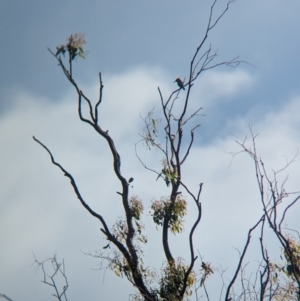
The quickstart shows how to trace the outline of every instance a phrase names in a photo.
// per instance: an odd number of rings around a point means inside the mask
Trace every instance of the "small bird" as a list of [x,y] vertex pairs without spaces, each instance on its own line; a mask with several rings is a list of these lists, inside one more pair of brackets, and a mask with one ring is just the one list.
[[183,81],[179,78],[178,78],[173,82],[177,82],[177,84],[180,88],[181,89],[185,90]]

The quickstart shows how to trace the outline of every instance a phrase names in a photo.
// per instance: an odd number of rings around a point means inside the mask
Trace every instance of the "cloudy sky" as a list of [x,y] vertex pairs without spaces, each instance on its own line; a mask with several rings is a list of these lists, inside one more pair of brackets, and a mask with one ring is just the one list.
[[[160,113],[159,86],[165,98],[177,87],[173,82],[176,77],[187,78],[192,55],[203,37],[207,24],[211,0],[165,1],[102,0],[42,1],[38,0],[18,1],[2,0],[0,4],[1,55],[0,86],[0,246],[0,293],[10,296],[14,301],[53,300],[51,288],[41,283],[42,273],[33,267],[34,254],[40,261],[56,253],[60,260],[64,258],[69,282],[69,300],[126,300],[134,290],[125,280],[119,279],[110,271],[100,270],[100,260],[83,254],[100,250],[107,242],[99,231],[100,225],[80,206],[67,179],[52,165],[46,152],[32,140],[33,134],[49,147],[57,160],[74,176],[86,201],[106,218],[110,226],[122,213],[119,196],[115,192],[121,189],[111,170],[112,159],[105,143],[85,124],[80,123],[77,117],[77,100],[76,95],[47,49],[62,44],[71,33],[84,33],[87,41],[86,49],[88,53],[85,60],[78,60],[74,66],[74,75],[82,90],[93,99],[97,99],[98,87],[98,72],[101,71],[105,89],[100,122],[113,137],[121,155],[123,176],[135,178],[131,193],[140,196],[144,201],[149,243],[146,248],[146,262],[160,267],[163,259],[159,231],[150,223],[149,208],[153,199],[169,194],[165,184],[143,168],[135,156],[135,144],[140,138],[139,133],[143,125],[139,114],[144,116],[154,107],[158,117]],[[194,149],[184,169],[186,180],[195,192],[200,181],[205,183],[202,198],[203,218],[196,236],[196,247],[206,260],[228,269],[228,277],[232,276],[230,266],[239,256],[234,248],[242,248],[248,230],[262,213],[253,165],[246,153],[233,158],[229,153],[241,150],[235,141],[249,136],[249,123],[257,136],[257,151],[266,164],[269,173],[282,167],[295,156],[300,145],[300,71],[299,0],[236,0],[209,37],[203,49],[210,47],[219,53],[215,63],[238,57],[250,64],[241,64],[238,68],[222,67],[203,73],[193,87],[191,107],[204,107]],[[288,175],[287,190],[292,191],[300,190],[300,165],[298,158],[282,175],[281,180]],[[149,152],[139,144],[139,152],[147,165],[159,168],[160,156],[158,152]],[[175,256],[186,256],[185,237],[172,239]],[[288,217],[289,226],[299,230],[300,226],[297,216],[300,209],[298,204]],[[225,8],[227,1],[219,0],[215,10],[215,17]],[[187,227],[193,219],[191,206],[191,217],[187,217]],[[275,253],[280,249],[274,246]]]

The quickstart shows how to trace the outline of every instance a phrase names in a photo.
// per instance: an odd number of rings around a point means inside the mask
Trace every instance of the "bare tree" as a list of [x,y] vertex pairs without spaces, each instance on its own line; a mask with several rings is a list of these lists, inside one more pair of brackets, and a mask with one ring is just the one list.
[[[156,224],[162,226],[162,242],[166,260],[166,264],[158,277],[158,287],[148,285],[155,275],[142,265],[140,247],[137,246],[137,241],[145,242],[145,238],[142,233],[142,226],[140,219],[144,207],[142,201],[138,198],[129,196],[129,184],[131,180],[124,177],[121,171],[121,157],[117,150],[113,139],[106,129],[102,128],[98,117],[103,94],[103,85],[101,73],[99,75],[100,85],[98,102],[93,106],[91,101],[78,86],[72,74],[74,58],[85,55],[83,49],[85,42],[84,36],[79,34],[71,35],[68,39],[66,44],[58,47],[56,53],[49,50],[57,60],[69,82],[75,87],[78,97],[78,106],[79,118],[84,122],[89,124],[107,143],[113,157],[113,170],[120,183],[122,190],[118,193],[121,197],[125,216],[125,220],[119,220],[112,227],[108,226],[104,217],[89,206],[84,199],[72,175],[60,164],[56,162],[51,152],[41,141],[33,137],[50,155],[52,163],[58,167],[70,180],[74,190],[83,207],[87,209],[90,214],[98,219],[102,225],[101,230],[108,240],[115,248],[111,256],[107,256],[103,253],[97,254],[102,258],[106,258],[109,262],[109,266],[118,273],[124,276],[138,289],[139,293],[136,298],[142,300],[183,300],[185,296],[189,295],[196,278],[193,268],[197,258],[193,244],[193,234],[200,221],[202,212],[200,198],[202,186],[200,182],[198,191],[193,193],[185,182],[181,168],[188,156],[194,141],[194,133],[199,124],[190,129],[190,139],[186,148],[183,135],[184,127],[200,113],[201,107],[187,116],[190,94],[193,84],[203,71],[222,65],[236,67],[241,62],[236,58],[229,61],[214,63],[217,53],[212,51],[211,47],[203,53],[200,53],[209,34],[226,12],[233,1],[229,1],[225,9],[216,19],[213,15],[214,7],[217,1],[213,2],[211,9],[207,28],[203,39],[197,48],[190,64],[189,78],[185,84],[180,79],[176,80],[180,87],[165,99],[161,90],[158,87],[165,122],[166,124],[164,129],[166,137],[164,148],[157,142],[154,135],[156,124],[154,119],[145,119],[146,129],[143,139],[146,143],[158,148],[164,156],[162,169],[154,172],[165,181],[170,188],[170,196],[156,201],[152,204],[153,219]],[[198,212],[198,216],[190,230],[189,238],[190,260],[189,264],[185,264],[181,261],[174,259],[168,237],[170,232],[177,234],[183,226],[183,218],[186,213],[187,201],[180,191],[180,187],[184,188],[193,202]],[[179,115],[175,117],[174,110],[181,90],[186,88],[187,92]],[[83,101],[89,106],[89,116],[83,116],[82,111]],[[66,52],[68,56],[68,67],[64,62],[63,57]]]
[[[259,266],[257,285],[242,276],[242,283],[251,283],[251,290],[247,284],[247,290],[242,289],[242,296],[250,294],[249,292],[260,300],[266,299],[287,300],[300,300],[300,236],[298,231],[284,227],[285,220],[289,212],[300,198],[300,192],[287,192],[285,186],[288,176],[281,183],[278,179],[278,175],[287,169],[289,165],[293,163],[297,155],[289,161],[288,159],[285,166],[278,171],[274,171],[272,176],[268,175],[267,169],[263,161],[257,154],[255,138],[256,138],[250,125],[251,141],[251,145],[246,147],[246,140],[236,142],[242,147],[242,152],[246,152],[251,158],[254,164],[256,178],[260,194],[260,198],[263,214],[258,222],[249,232],[248,238],[238,267],[235,274],[228,287],[226,293],[226,301],[230,295],[230,290],[236,278],[236,276],[241,270],[241,264],[251,238],[251,233],[253,229],[260,225],[260,235],[259,239],[261,248],[261,263]],[[285,262],[281,264],[273,262],[269,259],[268,249],[264,242],[265,234],[270,229],[281,247]],[[297,234],[295,239],[293,233]]]
[[[64,301],[62,300],[68,301],[66,291],[67,293],[68,285],[68,280],[66,274],[64,260],[61,262],[58,261],[56,255],[52,256],[54,257],[48,258],[40,262],[35,257],[34,265],[38,268],[36,269],[41,268],[43,272],[43,278],[42,282],[47,285],[51,286],[55,292],[53,295],[57,300],[62,301]],[[50,269],[46,267],[47,262],[51,265],[52,271],[51,275],[48,275],[47,272]],[[61,285],[58,284],[60,281]]]
[[[225,14],[233,1],[229,1],[220,15],[214,17],[215,0],[211,7],[206,30],[203,38],[197,47],[190,62],[189,73],[186,80],[175,79],[179,87],[166,98],[162,90],[158,88],[164,120],[156,119],[152,111],[143,119],[145,127],[141,134],[142,140],[150,149],[156,148],[163,157],[161,168],[157,170],[147,166],[141,158],[136,145],[136,155],[145,168],[154,173],[157,179],[163,179],[169,189],[169,195],[153,202],[151,207],[153,220],[156,225],[161,226],[162,243],[165,259],[165,263],[160,271],[144,266],[142,259],[142,244],[148,243],[143,231],[142,214],[145,206],[139,197],[130,195],[130,184],[134,179],[123,176],[121,168],[121,157],[109,132],[102,127],[99,112],[101,108],[104,87],[101,73],[99,73],[99,97],[95,105],[81,90],[73,76],[74,59],[84,56],[85,37],[81,34],[70,35],[65,44],[57,47],[56,53],[50,50],[68,80],[76,90],[78,98],[78,112],[80,120],[92,127],[107,143],[113,159],[113,171],[120,184],[119,195],[121,199],[125,218],[117,220],[115,224],[108,225],[104,216],[89,205],[81,194],[74,177],[59,163],[55,159],[48,147],[35,137],[32,138],[50,155],[51,161],[69,180],[79,201],[89,214],[99,220],[102,233],[109,243],[95,256],[107,262],[109,268],[115,271],[117,275],[124,276],[137,289],[137,293],[131,296],[133,300],[161,301],[187,300],[194,290],[197,300],[201,299],[200,290],[202,290],[206,299],[210,301],[210,295],[206,287],[207,280],[216,270],[211,263],[205,262],[196,255],[193,237],[195,231],[201,220],[202,213],[201,198],[203,183],[199,183],[198,191],[192,191],[181,168],[188,158],[195,139],[195,132],[200,126],[198,119],[203,107],[198,107],[192,112],[190,108],[191,90],[202,72],[223,65],[235,68],[242,62],[238,57],[225,61],[217,62],[217,52],[213,51],[211,45],[204,50],[204,46],[210,33]],[[299,297],[300,265],[300,242],[283,232],[283,222],[289,210],[299,200],[299,194],[285,207],[281,216],[278,209],[285,198],[293,196],[284,189],[285,182],[280,186],[276,178],[276,171],[273,178],[269,178],[262,160],[258,159],[255,146],[255,137],[252,133],[252,148],[247,147],[244,141],[238,141],[242,152],[248,153],[254,162],[257,181],[261,193],[262,215],[248,231],[246,242],[242,251],[234,273],[230,281],[224,281],[224,271],[219,272],[224,284],[220,289],[220,300],[257,300],[272,299],[291,300]],[[189,260],[175,259],[173,252],[169,239],[170,233],[179,235],[184,226],[184,217],[187,213],[187,206],[193,206],[198,213],[189,232],[188,248],[190,255]],[[260,231],[261,260],[255,280],[251,282],[246,274],[245,257],[251,242],[251,236],[255,230]],[[65,299],[68,286],[63,264],[58,263],[55,256],[52,260],[54,273],[47,279],[44,268],[44,262],[35,262],[42,267],[44,275],[44,283],[53,286],[56,292],[55,297],[60,300]],[[267,224],[280,243],[287,262],[286,268],[274,263],[269,259],[267,250],[264,244],[264,235]],[[54,278],[59,272],[67,282],[60,293]],[[164,141],[160,140],[158,133],[158,122],[164,123]],[[279,284],[279,275],[284,273],[290,284]],[[83,114],[83,105],[88,105],[88,116]],[[199,258],[200,272],[196,272],[195,264]],[[178,101],[180,96],[185,98],[183,102]],[[182,188],[188,196],[183,196]],[[242,280],[237,284],[238,276]],[[181,90],[185,90],[184,97]],[[190,135],[183,135],[186,131]],[[112,251],[106,252],[111,247]]]

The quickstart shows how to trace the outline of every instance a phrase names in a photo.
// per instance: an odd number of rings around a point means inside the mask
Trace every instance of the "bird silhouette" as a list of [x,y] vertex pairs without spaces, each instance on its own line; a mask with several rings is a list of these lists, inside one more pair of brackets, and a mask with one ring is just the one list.
[[185,90],[183,81],[179,78],[178,78],[173,82],[177,82],[177,84],[180,88],[181,89]]

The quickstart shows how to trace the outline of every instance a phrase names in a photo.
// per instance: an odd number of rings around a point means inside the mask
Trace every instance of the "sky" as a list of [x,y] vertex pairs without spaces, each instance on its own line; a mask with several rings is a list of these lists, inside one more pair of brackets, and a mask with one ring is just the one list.
[[[146,229],[149,242],[145,248],[145,263],[159,267],[163,261],[163,252],[160,243],[160,231],[151,222],[149,208],[153,200],[168,194],[168,189],[162,180],[156,181],[156,175],[144,169],[135,155],[135,146],[143,125],[141,118],[154,108],[155,116],[161,117],[159,86],[165,98],[176,89],[175,77],[187,78],[191,59],[205,32],[212,1],[189,0],[185,2],[172,0],[156,1],[81,1],[13,1],[1,0],[0,5],[0,22],[2,54],[0,58],[0,180],[0,293],[5,294],[15,301],[53,300],[51,287],[41,283],[43,273],[33,265],[35,256],[39,261],[56,254],[59,260],[64,259],[69,283],[68,300],[129,300],[129,295],[135,292],[132,286],[109,270],[101,269],[101,260],[87,255],[103,248],[108,243],[99,231],[100,225],[80,205],[67,179],[50,161],[48,154],[32,139],[33,135],[49,147],[57,161],[72,173],[87,203],[104,216],[110,225],[123,214],[118,191],[120,186],[111,170],[112,158],[105,142],[87,125],[78,120],[76,94],[47,48],[54,50],[72,33],[84,33],[87,41],[85,61],[78,59],[74,65],[74,77],[81,88],[92,100],[98,97],[98,72],[102,73],[104,92],[100,115],[100,123],[113,137],[122,159],[122,175],[135,178],[130,192],[144,200]],[[280,169],[297,154],[300,144],[300,96],[299,73],[300,68],[299,1],[259,0],[236,0],[208,37],[203,52],[209,47],[218,52],[216,63],[237,57],[246,63],[240,64],[238,68],[220,67],[203,73],[195,83],[191,96],[191,109],[202,106],[194,147],[184,167],[184,176],[194,192],[200,183],[204,183],[202,197],[203,216],[195,237],[195,245],[205,260],[227,269],[229,279],[238,257],[237,249],[242,249],[248,229],[256,222],[262,212],[253,164],[250,157],[242,153],[233,158],[231,154],[241,150],[236,141],[247,138],[247,145],[251,145],[249,124],[257,136],[256,143],[258,154],[265,163],[268,174]],[[300,191],[300,174],[299,157],[278,176],[281,182],[288,176],[287,191]],[[192,204],[186,221],[187,228],[183,235],[170,238],[175,256],[189,258],[184,243],[194,216]],[[138,144],[138,153],[148,166],[159,169],[161,156],[157,151],[148,152],[142,144]],[[298,203],[287,217],[288,227],[300,230]],[[227,1],[218,0],[213,17],[218,16],[226,6]],[[274,257],[280,255],[280,249],[269,235]],[[212,288],[220,280],[216,274],[211,280]],[[248,256],[255,258],[254,248]],[[184,98],[185,92],[180,91],[180,98]]]

